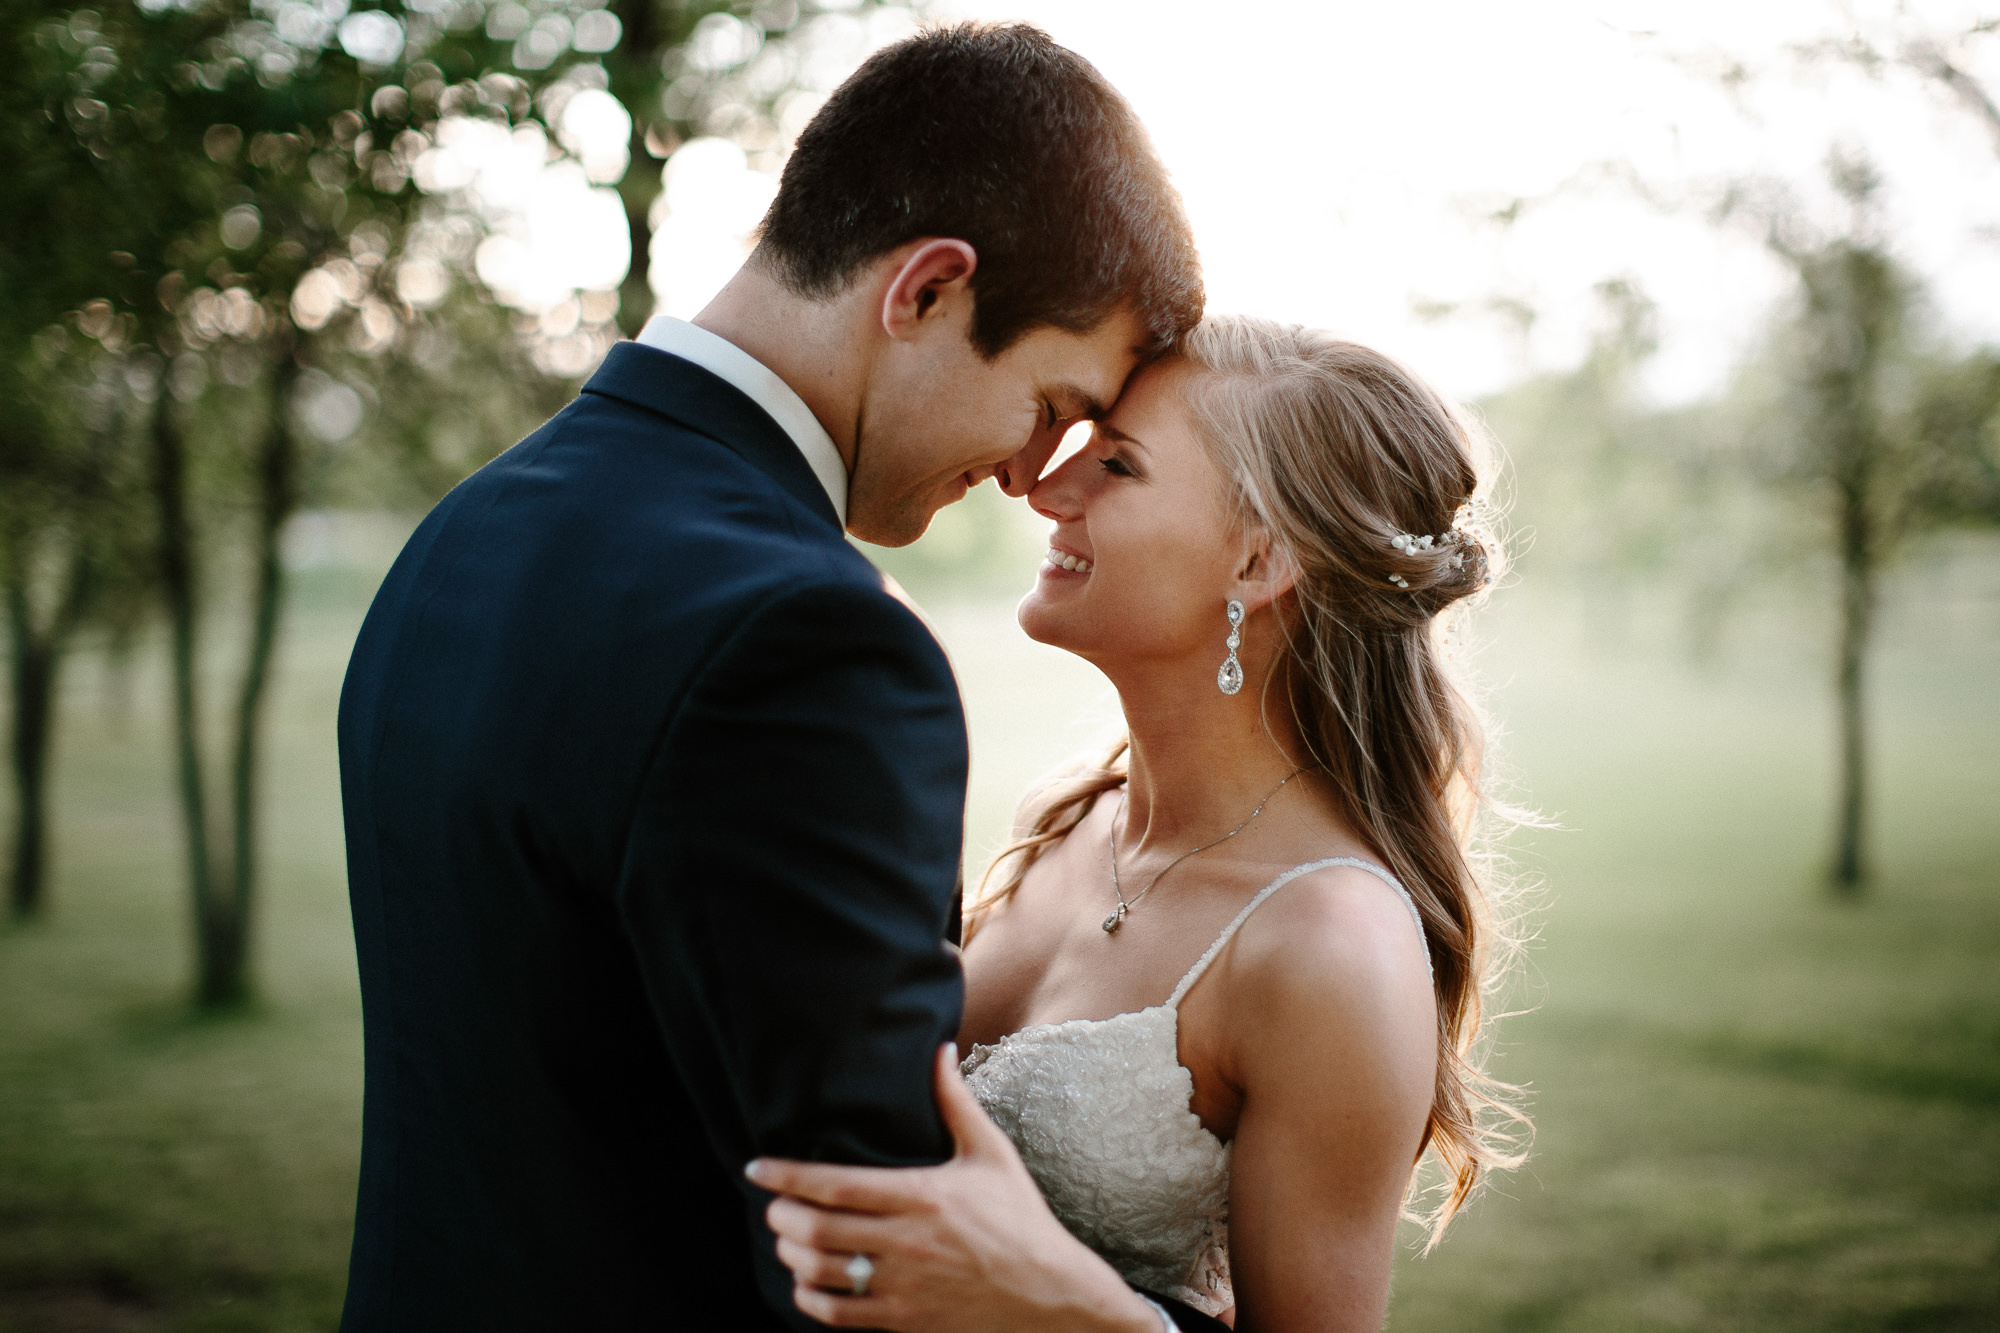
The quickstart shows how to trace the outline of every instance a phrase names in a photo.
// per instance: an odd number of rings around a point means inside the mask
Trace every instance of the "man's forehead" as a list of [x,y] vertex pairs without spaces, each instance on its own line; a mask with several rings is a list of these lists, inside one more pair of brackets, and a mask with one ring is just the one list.
[[1088,387],[1079,384],[1064,382],[1045,387],[1043,393],[1065,418],[1098,420],[1109,413],[1122,385],[1122,381],[1108,391],[1102,387]]
[[1147,363],[1144,348],[1101,338],[1095,341],[1088,354],[1072,360],[1065,369],[1052,377],[1056,382],[1050,387],[1075,399],[1076,415],[1098,418],[1109,412],[1126,385]]

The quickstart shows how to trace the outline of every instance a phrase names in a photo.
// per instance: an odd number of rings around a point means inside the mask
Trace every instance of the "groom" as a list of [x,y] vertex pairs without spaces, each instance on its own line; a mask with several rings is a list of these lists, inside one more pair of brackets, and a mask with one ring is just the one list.
[[842,534],[897,546],[985,478],[1024,495],[1070,424],[1105,410],[1131,371],[1194,324],[1203,298],[1181,207],[1129,108],[1087,63],[1028,26],[962,26],[927,33],[877,54],[836,93],[800,138],[749,264],[692,324],[661,317],[612,352],[575,403],[447,496],[416,531],[378,594],[356,645],[341,701],[340,750],[352,903],[365,1011],[366,1083],[362,1168],[344,1330],[804,1329],[742,1166],[755,1155],[891,1165],[934,1163],[952,1151],[930,1095],[933,1055],[960,1023],[960,970],[943,942],[955,909],[968,753],[955,681],[936,642]]

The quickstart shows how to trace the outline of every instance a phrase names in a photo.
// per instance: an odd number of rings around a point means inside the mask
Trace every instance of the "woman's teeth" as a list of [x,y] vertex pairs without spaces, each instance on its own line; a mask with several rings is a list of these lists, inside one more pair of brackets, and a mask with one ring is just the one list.
[[1065,570],[1089,574],[1093,567],[1091,563],[1078,557],[1050,548],[1045,555],[1045,562]]

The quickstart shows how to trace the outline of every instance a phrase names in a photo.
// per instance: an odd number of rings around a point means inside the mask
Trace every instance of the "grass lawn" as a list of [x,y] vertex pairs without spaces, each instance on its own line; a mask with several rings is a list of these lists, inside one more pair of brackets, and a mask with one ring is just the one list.
[[1941,660],[1924,654],[1926,634],[1886,651],[1879,726],[1878,880],[1862,904],[1829,902],[1816,873],[1829,857],[1832,777],[1829,708],[1816,679],[1783,669],[1703,687],[1665,673],[1565,671],[1545,659],[1501,696],[1516,733],[1510,751],[1537,801],[1568,829],[1521,839],[1521,858],[1548,886],[1526,1015],[1507,1024],[1500,1071],[1533,1087],[1540,1142],[1529,1166],[1485,1196],[1431,1257],[1401,1264],[1391,1327],[1420,1330],[2000,1330],[2000,711],[1994,643]]
[[[1829,711],[1815,663],[1780,650],[1701,677],[1638,653],[1583,649],[1564,615],[1511,613],[1485,663],[1524,796],[1565,826],[1518,840],[1518,861],[1546,884],[1524,1015],[1509,1022],[1499,1070],[1532,1085],[1540,1137],[1533,1162],[1480,1200],[1431,1257],[1402,1260],[1390,1322],[1397,1330],[2000,1329],[2000,734],[2000,629],[1989,601],[1945,620],[1891,616],[1878,684],[1878,883],[1864,904],[1830,904],[1816,884],[1830,802]],[[204,1022],[186,1017],[187,931],[164,758],[160,681],[142,671],[122,726],[95,665],[81,661],[71,680],[58,781],[58,876],[47,921],[0,931],[0,1330],[333,1329],[344,1277],[361,1099],[359,1017],[341,864],[331,717],[358,602],[336,579],[306,580],[285,649],[270,768],[269,883],[260,928],[262,1002],[252,1014]],[[1115,720],[1089,669],[1019,639],[1003,606],[943,606],[935,618],[963,673],[975,740],[973,848],[993,847],[1021,784]]]

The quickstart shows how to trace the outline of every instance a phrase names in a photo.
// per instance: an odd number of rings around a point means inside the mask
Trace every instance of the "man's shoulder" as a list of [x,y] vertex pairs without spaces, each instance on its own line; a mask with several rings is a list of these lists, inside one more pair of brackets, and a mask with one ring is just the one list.
[[[611,395],[586,390],[540,427],[474,474],[476,479],[504,482],[513,474],[531,471],[593,486],[633,501],[695,501],[708,489],[790,497],[816,513],[824,540],[839,541],[841,532],[829,506],[819,507],[824,492],[801,494],[770,466],[771,460],[759,447],[781,441],[788,454],[797,452],[775,427],[761,416],[739,420],[690,410],[670,414]],[[666,493],[648,490],[649,482],[670,484]],[[689,391],[690,403],[700,396],[700,385]]]
[[[507,472],[518,472],[531,492],[555,477],[546,500],[552,512],[536,516],[519,538],[539,543],[544,523],[582,537],[594,560],[615,560],[636,583],[656,585],[683,614],[701,605],[729,604],[723,618],[769,626],[784,620],[809,623],[837,640],[866,639],[886,632],[943,656],[934,632],[905,592],[851,543],[836,522],[782,478],[719,433],[601,395],[587,394],[515,449],[520,458],[496,462],[492,484],[511,487]],[[577,543],[549,542],[571,559],[583,556]]]
[[795,664],[832,657],[886,652],[906,667],[919,664],[928,684],[949,689],[956,696],[955,673],[933,626],[895,581],[874,567],[863,555],[844,543],[838,558],[788,571],[770,565],[737,594],[742,600],[733,635],[742,649],[756,643],[756,651],[790,658]]
[[[676,560],[725,558],[739,565],[782,563],[806,568],[849,569],[848,578],[866,578],[867,563],[849,546],[822,493],[772,469],[771,460],[715,424],[682,420],[600,394],[587,393],[466,479],[432,514],[436,524],[449,525],[455,513],[477,513],[483,521],[460,530],[465,538],[533,543],[545,535],[570,551],[622,546],[656,551],[660,572],[669,574]],[[501,519],[502,532],[494,532],[489,516]]]

